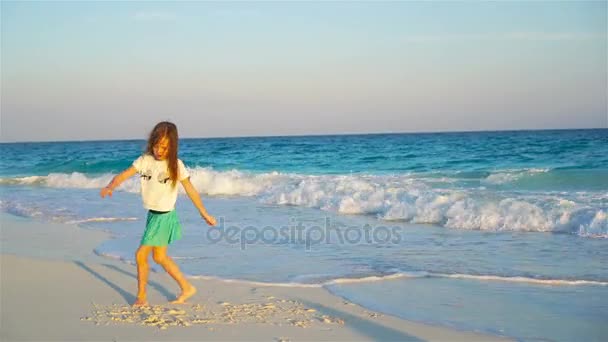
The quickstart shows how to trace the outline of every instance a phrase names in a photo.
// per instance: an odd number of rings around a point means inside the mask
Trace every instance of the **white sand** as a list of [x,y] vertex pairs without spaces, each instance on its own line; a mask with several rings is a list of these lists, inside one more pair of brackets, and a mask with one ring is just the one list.
[[166,302],[174,298],[179,288],[167,274],[151,272],[148,287],[149,308],[132,308],[136,286],[136,270],[134,266],[94,255],[91,250],[109,236],[103,233],[68,225],[42,223],[2,214],[0,218],[1,227],[0,288],[0,341],[25,340],[241,340],[291,341],[306,340],[390,340],[497,341],[501,338],[470,332],[464,332],[412,322],[370,311],[333,295],[322,288],[255,286],[245,283],[223,281],[215,279],[192,281],[199,291],[186,305],[171,305]]

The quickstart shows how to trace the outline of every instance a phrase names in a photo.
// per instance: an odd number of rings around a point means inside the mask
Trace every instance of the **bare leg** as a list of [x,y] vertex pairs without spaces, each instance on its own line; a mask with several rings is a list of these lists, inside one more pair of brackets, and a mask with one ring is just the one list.
[[176,304],[184,303],[187,299],[191,297],[195,294],[197,290],[193,285],[189,283],[180,271],[179,268],[171,258],[166,254],[167,250],[167,245],[162,247],[153,247],[153,258],[155,262],[162,266],[167,273],[178,283],[181,289],[181,293],[176,300],[170,302]]
[[146,288],[148,277],[149,270],[148,259],[149,255],[152,250],[152,246],[141,245],[138,249],[136,253],[137,272],[138,286],[138,291],[136,300],[133,306],[143,306],[148,305],[146,298]]

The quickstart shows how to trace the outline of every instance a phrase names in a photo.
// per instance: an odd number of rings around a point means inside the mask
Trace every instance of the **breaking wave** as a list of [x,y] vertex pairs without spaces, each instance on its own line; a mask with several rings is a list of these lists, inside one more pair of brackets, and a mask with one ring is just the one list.
[[[551,171],[542,169],[507,171],[498,171],[480,179],[480,187],[453,187],[448,180],[446,188],[438,187],[421,175],[410,174],[388,175],[310,175],[274,172],[256,174],[237,170],[217,171],[210,168],[195,168],[190,170],[192,183],[206,196],[240,196],[253,197],[266,204],[302,206],[349,215],[372,215],[381,220],[431,224],[437,224],[448,228],[493,231],[527,231],[572,233],[587,237],[608,238],[608,191],[581,192],[499,191],[484,188],[484,183],[501,184],[531,175],[544,174]],[[0,184],[38,186],[61,188],[101,188],[109,182],[113,175],[109,174],[94,176],[78,173],[65,174],[60,173],[41,176],[6,178],[0,179]],[[123,184],[118,190],[134,193],[139,192],[139,179],[133,178]]]

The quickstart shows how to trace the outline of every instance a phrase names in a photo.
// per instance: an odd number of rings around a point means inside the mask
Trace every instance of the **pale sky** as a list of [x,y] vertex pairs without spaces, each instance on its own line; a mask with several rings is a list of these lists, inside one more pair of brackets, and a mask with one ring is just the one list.
[[169,119],[178,125],[182,137],[248,136],[401,132],[569,128],[608,128],[607,1],[405,2],[134,2],[1,2],[1,141],[91,140],[96,139],[143,139],[157,121]]

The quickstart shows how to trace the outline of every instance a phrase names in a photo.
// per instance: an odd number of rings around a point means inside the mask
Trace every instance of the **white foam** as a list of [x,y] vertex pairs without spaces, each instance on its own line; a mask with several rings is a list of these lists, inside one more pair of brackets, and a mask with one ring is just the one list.
[[196,168],[191,171],[191,181],[195,187],[208,195],[252,196],[273,185],[278,180],[284,177],[284,176],[276,172],[260,174],[250,174],[235,170],[221,172],[215,171],[210,168]]
[[[500,192],[481,189],[441,189],[433,187],[423,179],[410,175],[307,175],[273,172],[256,174],[236,170],[218,171],[208,168],[194,168],[190,170],[192,184],[206,196],[242,196],[253,197],[267,204],[303,206],[350,215],[373,215],[383,220],[435,224],[450,228],[495,231],[499,230],[548,232],[553,231],[575,233],[588,237],[606,237],[608,233],[605,215],[606,209],[595,193],[564,194],[559,198],[541,193],[536,195]],[[73,173],[5,179],[0,180],[4,184],[19,184],[65,188],[101,188],[109,182],[113,175],[88,176],[80,173]],[[139,193],[139,179],[133,177],[116,190]],[[502,172],[508,174],[533,174],[548,171],[543,168]],[[178,190],[183,194],[181,185]]]
[[600,210],[594,215],[593,219],[589,225],[579,225],[579,235],[584,236],[599,237],[608,238],[608,215],[606,211]]
[[4,178],[0,178],[0,184],[5,185],[43,185],[45,182],[47,177],[43,176],[29,176],[27,177]]
[[296,287],[315,288],[319,288],[323,286],[323,284],[313,284],[295,283],[264,282],[248,280],[236,279],[225,278],[213,276],[197,275],[188,275],[188,277],[193,279],[210,280],[219,281],[227,283],[235,283],[256,286],[286,287]]
[[454,202],[445,213],[447,220],[444,226],[452,228],[489,230],[544,231],[551,231],[553,226],[552,222],[545,211],[538,206],[525,201],[509,198],[494,202],[480,204],[476,201],[469,198]]
[[256,286],[289,287],[297,287],[316,288],[334,285],[338,285],[386,281],[398,279],[433,278],[440,278],[463,279],[481,281],[491,281],[521,283],[525,283],[538,285],[561,286],[608,286],[608,282],[590,280],[542,279],[517,276],[476,275],[466,274],[448,274],[419,272],[415,273],[401,272],[380,276],[374,276],[339,278],[332,279],[318,283],[282,282],[265,282],[248,280],[224,278],[215,276],[198,275],[194,276],[189,275],[188,278],[220,281],[228,283],[238,283]]
[[65,223],[70,224],[77,224],[95,222],[107,222],[128,221],[135,221],[139,219],[135,217],[94,217],[92,218],[83,219],[77,220],[68,221]]
[[[318,275],[311,275],[301,276],[295,279],[326,279],[313,283],[304,283],[296,281],[290,282],[268,282],[248,280],[205,275],[186,275],[190,278],[195,279],[220,281],[228,283],[236,283],[257,286],[288,287],[297,287],[316,288],[333,285],[337,285],[374,282],[401,279],[432,278],[440,278],[463,279],[481,281],[491,281],[534,284],[539,285],[562,286],[608,286],[608,282],[603,281],[580,279],[550,279],[534,278],[519,276],[509,276],[487,275],[433,273],[432,273],[423,271],[419,272],[399,272],[383,275],[373,275],[357,277],[347,277],[331,278],[330,274]],[[97,250],[93,250],[97,255],[120,260],[129,264],[134,265],[132,261],[127,260],[120,256],[109,253],[101,253]],[[173,257],[177,259],[198,259],[198,257],[189,257]]]
[[570,286],[587,285],[608,286],[608,282],[587,280],[575,280],[553,279],[541,279],[517,276],[510,277],[490,275],[481,275],[459,274],[433,274],[430,276],[438,277],[460,279],[468,279],[484,281],[497,281],[508,282],[527,283],[543,285],[551,285],[556,286],[563,285]]
[[[109,174],[91,177],[79,172],[74,172],[69,174],[59,173],[52,173],[46,176],[32,176],[26,177],[4,178],[0,179],[0,184],[11,185],[19,185],[42,186],[56,188],[63,188],[100,189],[107,185],[115,175]],[[139,192],[139,181],[134,177],[121,185],[117,190],[132,192]]]
[[118,260],[125,263],[129,265],[136,266],[136,262],[132,260],[127,259],[119,255],[106,252],[105,253],[101,252],[100,252],[97,248],[92,251],[97,255],[103,257],[110,258],[108,259]]
[[396,273],[391,275],[379,276],[370,276],[358,278],[339,278],[328,281],[323,284],[324,285],[347,284],[351,283],[372,282],[397,279],[404,278],[416,278],[425,277],[422,275],[417,275],[406,273]]
[[[336,278],[316,283],[303,283],[295,281],[293,282],[265,282],[248,280],[224,278],[220,277],[201,275],[189,276],[191,279],[213,280],[231,283],[240,283],[250,285],[261,286],[284,287],[296,287],[317,288],[332,285],[355,283],[373,282],[397,279],[402,278],[419,278],[428,276],[426,272],[410,273],[401,272],[392,274],[380,276],[367,276],[356,278],[357,277],[340,278]],[[313,278],[315,277],[307,276],[305,278]]]
[[499,185],[513,182],[527,176],[532,176],[537,174],[549,172],[551,169],[532,168],[528,169],[524,169],[504,170],[494,173],[490,174],[489,176],[482,180],[482,183],[497,185]]
[[543,279],[518,276],[477,275],[467,274],[447,274],[439,273],[417,272],[400,272],[384,276],[372,276],[357,278],[338,278],[323,283],[323,285],[346,284],[350,283],[371,282],[397,279],[408,278],[440,278],[467,279],[481,281],[495,281],[506,282],[525,283],[541,285],[564,286],[578,286],[582,285],[603,286],[608,286],[608,282],[589,280],[580,280],[576,279],[572,280],[562,279]]
[[25,217],[45,217],[45,212],[33,206],[29,206],[19,203],[15,203],[8,201],[2,201],[0,204],[0,209],[7,212],[18,216]]

